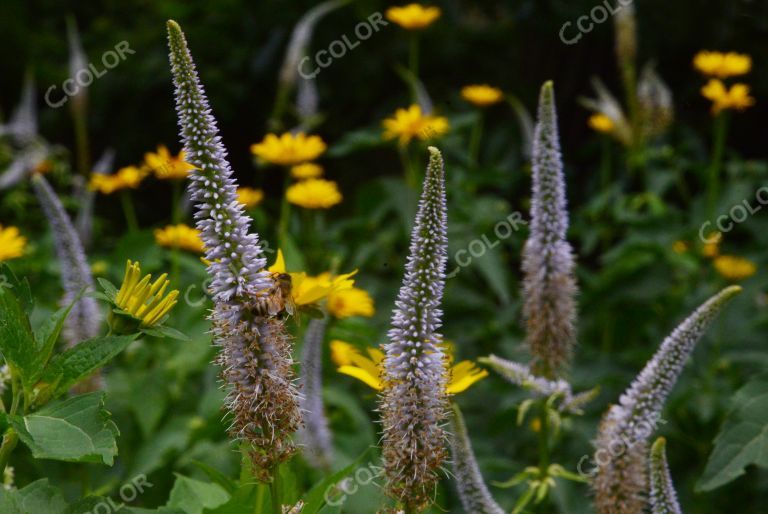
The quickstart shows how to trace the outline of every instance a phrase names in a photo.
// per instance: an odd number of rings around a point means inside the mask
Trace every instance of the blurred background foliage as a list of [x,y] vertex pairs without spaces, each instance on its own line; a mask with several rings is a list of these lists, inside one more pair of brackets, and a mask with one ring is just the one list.
[[[589,129],[578,97],[592,95],[591,76],[598,76],[620,97],[612,22],[606,22],[569,47],[557,37],[562,24],[588,13],[597,1],[504,1],[438,1],[444,16],[422,36],[420,76],[439,112],[450,118],[453,130],[438,144],[447,156],[451,256],[485,234],[493,241],[494,226],[518,210],[527,218],[530,178],[521,135],[512,110],[505,104],[487,110],[479,168],[470,172],[465,152],[473,109],[458,97],[462,85],[486,81],[517,97],[532,112],[541,82],[555,80],[572,222],[570,237],[579,261],[580,303],[579,344],[570,377],[578,391],[600,385],[602,391],[583,417],[569,420],[555,458],[570,471],[591,451],[598,420],[678,321],[727,282],[702,254],[697,231],[707,219],[703,198],[711,141],[710,104],[698,94],[703,81],[690,65],[694,53],[705,48],[750,53],[755,64],[747,79],[758,104],[743,113],[733,113],[726,154],[724,187],[716,212],[724,214],[768,183],[763,122],[768,113],[768,1],[638,1],[639,62],[653,61],[674,95],[676,121],[667,134],[649,146],[643,182],[627,173],[619,143],[610,143],[612,185],[602,188],[598,175],[605,141]],[[168,17],[178,20],[185,30],[240,183],[265,189],[266,199],[255,214],[256,227],[265,239],[274,241],[283,177],[276,169],[256,170],[247,147],[267,133],[286,45],[295,23],[316,1],[102,1],[4,0],[0,6],[0,108],[5,118],[18,101],[25,73],[35,74],[41,135],[63,148],[55,174],[60,185],[67,185],[75,145],[69,108],[50,109],[41,100],[46,89],[67,79],[66,16],[75,17],[89,62],[124,40],[135,53],[89,87],[88,133],[94,158],[109,146],[116,151],[116,168],[137,162],[160,143],[179,151],[164,25]],[[326,214],[322,234],[297,217],[291,224],[290,258],[317,273],[336,265],[340,271],[359,268],[358,281],[377,301],[373,320],[348,319],[332,324],[329,336],[364,346],[382,343],[402,272],[416,196],[402,181],[402,165],[393,145],[376,141],[382,119],[410,103],[408,89],[394,69],[406,60],[408,40],[392,23],[317,75],[321,121],[314,129],[331,147],[321,162],[344,193],[344,202]],[[70,476],[72,466],[17,459],[18,485],[45,474],[76,497],[83,482],[89,490],[107,492],[137,473],[146,473],[154,487],[139,500],[144,507],[164,504],[177,472],[200,477],[210,468],[235,477],[240,465],[225,436],[218,385],[204,316],[207,302],[176,309],[170,324],[190,334],[192,342],[145,340],[130,349],[108,373],[109,405],[121,430],[119,463],[109,471],[81,464],[84,480]],[[765,347],[768,217],[763,209],[725,235],[721,250],[753,260],[758,272],[743,282],[745,292],[729,307],[700,346],[669,401],[659,432],[667,437],[670,463],[682,503],[690,513],[757,512],[768,503],[768,472],[752,468],[739,480],[707,493],[694,491],[736,390],[768,364]],[[464,359],[495,353],[525,362],[520,319],[519,255],[527,233],[523,227],[447,281],[444,332]],[[530,426],[516,426],[517,408],[526,395],[493,375],[459,398],[485,478],[501,482],[536,460],[536,435]],[[118,282],[126,258],[139,259],[147,272],[168,269],[169,253],[155,246],[150,228],[170,220],[169,191],[165,183],[149,182],[134,197],[143,231],[127,235],[118,206],[109,196],[97,199],[96,243],[88,255],[112,281]],[[40,301],[37,316],[46,317],[60,294],[52,243],[44,219],[23,185],[0,195],[0,223],[18,225],[31,238],[32,250],[13,267],[29,278]],[[326,356],[327,404],[341,467],[378,441],[374,394],[335,372]],[[388,3],[357,0],[327,15],[316,27],[311,49],[320,50]],[[554,500],[535,512],[591,512],[588,488],[563,482],[554,490]],[[197,300],[205,274],[196,257],[182,256],[178,285]],[[380,492],[372,485],[349,499],[344,512],[374,513]],[[448,512],[461,512],[454,488],[444,479],[437,503]],[[509,510],[523,490],[491,487],[498,501]],[[296,482],[307,485],[321,475],[296,462]],[[673,251],[675,241],[687,241],[688,251]]]

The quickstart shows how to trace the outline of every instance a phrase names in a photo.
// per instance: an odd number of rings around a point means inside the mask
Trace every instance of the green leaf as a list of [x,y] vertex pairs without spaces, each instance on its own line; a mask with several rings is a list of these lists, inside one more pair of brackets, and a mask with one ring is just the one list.
[[32,375],[33,365],[36,353],[35,339],[27,316],[20,302],[11,289],[0,288],[0,350],[9,366],[20,373],[23,379],[27,379]]
[[149,335],[160,338],[166,338],[166,337],[183,341],[189,341],[190,339],[187,335],[171,327],[165,326],[159,325],[161,326],[154,326],[150,328],[145,328],[141,329],[142,332]]
[[177,474],[177,478],[172,490],[166,507],[174,508],[178,508],[188,514],[202,514],[205,508],[215,508],[227,502],[231,498],[228,492],[223,488],[217,484],[203,482]]
[[768,469],[768,373],[754,379],[737,392],[733,400],[733,407],[714,442],[714,449],[709,459],[703,475],[696,487],[698,491],[710,491],[730,482],[745,473],[744,468],[751,464]]
[[10,490],[0,487],[0,511],[4,514],[35,514],[39,513],[52,514],[61,514],[65,512],[67,506],[62,494],[58,489],[50,485],[47,478],[36,481],[19,490]]
[[326,503],[327,491],[343,480],[348,475],[355,471],[367,457],[370,453],[370,450],[366,451],[355,460],[345,467],[338,471],[328,476],[313,486],[304,498],[305,504],[302,514],[316,514]]
[[34,333],[36,341],[37,354],[35,355],[33,374],[29,379],[33,382],[37,380],[51,357],[55,344],[58,339],[65,321],[75,303],[81,298],[78,294],[69,305],[62,308],[55,312],[52,316],[42,323],[38,329]]
[[109,280],[100,277],[96,279],[99,283],[103,289],[105,295],[108,300],[113,302],[117,296],[118,292],[119,292],[115,285],[113,285]]
[[109,414],[104,408],[104,393],[96,392],[78,396],[46,406],[35,413],[24,416],[9,416],[10,425],[18,432],[20,438],[30,449],[34,457],[40,459],[49,459],[73,462],[91,462],[112,465],[117,454],[117,447],[115,439],[119,432],[116,426],[109,418]]
[[34,300],[32,296],[30,287],[27,279],[19,280],[6,263],[0,263],[0,289],[11,289],[18,300],[23,310],[28,314],[33,310]]
[[107,336],[90,339],[79,344],[58,355],[54,356],[40,379],[45,384],[54,384],[54,389],[50,393],[49,398],[54,398],[61,394],[80,381],[90,376],[98,369],[110,361],[127,347],[130,343],[136,339],[136,334],[122,336]]

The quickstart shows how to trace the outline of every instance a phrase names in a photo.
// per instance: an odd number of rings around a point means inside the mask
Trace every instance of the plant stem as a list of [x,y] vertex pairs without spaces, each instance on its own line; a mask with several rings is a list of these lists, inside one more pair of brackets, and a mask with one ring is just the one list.
[[468,153],[469,151],[469,157],[470,169],[473,171],[477,169],[480,144],[483,130],[483,113],[480,109],[477,113],[477,117],[474,124],[471,132]]
[[418,79],[419,57],[419,46],[418,35],[416,31],[412,31],[410,35],[409,44],[409,69],[415,79]]
[[283,192],[281,204],[280,216],[278,226],[278,237],[279,247],[283,247],[288,233],[291,210],[286,194],[287,190],[290,185],[290,173],[288,169],[284,170],[285,175]]
[[540,416],[539,445],[539,471],[542,478],[545,478],[548,471],[550,461],[549,450],[549,424],[546,399],[542,399],[541,404]]
[[13,429],[9,429],[4,436],[2,444],[0,447],[0,474],[4,472],[8,463],[11,454],[15,448],[18,442],[18,434]]
[[405,181],[408,186],[414,189],[418,188],[418,184],[416,175],[416,171],[411,161],[409,149],[408,145],[398,145],[398,150],[403,168]]
[[601,159],[600,169],[601,191],[604,194],[610,185],[611,175],[611,141],[609,137],[605,135],[601,135]]
[[282,507],[280,495],[280,476],[279,467],[274,467],[272,474],[272,480],[270,483],[270,490],[271,496],[272,510],[273,514],[282,514]]
[[182,190],[181,186],[183,181],[177,180],[172,180],[172,203],[171,220],[172,224],[178,224],[180,220],[181,216],[181,196]]
[[717,203],[720,193],[720,170],[723,156],[728,124],[727,113],[721,112],[715,118],[713,124],[713,144],[711,160],[708,174],[707,193],[707,215],[710,219],[714,216]]
[[90,171],[90,157],[85,108],[84,103],[81,108],[75,108],[72,111],[77,153],[77,171],[84,177],[88,177]]
[[129,231],[130,232],[134,232],[138,231],[138,223],[132,199],[128,190],[124,190],[120,192],[123,211]]

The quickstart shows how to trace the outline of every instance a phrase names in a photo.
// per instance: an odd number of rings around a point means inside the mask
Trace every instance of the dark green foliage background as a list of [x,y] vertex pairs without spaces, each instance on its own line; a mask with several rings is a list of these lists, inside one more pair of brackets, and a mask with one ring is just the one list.
[[[579,259],[580,305],[579,344],[570,376],[578,390],[601,385],[601,394],[582,417],[568,422],[554,460],[573,471],[583,455],[589,455],[598,420],[679,320],[726,283],[696,250],[679,256],[670,247],[679,238],[694,242],[705,216],[702,196],[712,128],[708,103],[697,93],[704,81],[689,64],[699,49],[736,50],[752,54],[755,69],[747,77],[758,105],[733,116],[719,214],[753,195],[768,180],[764,123],[768,110],[768,1],[637,2],[641,64],[652,59],[675,94],[676,124],[648,157],[645,185],[627,176],[619,147],[613,146],[614,187],[602,191],[598,181],[600,143],[584,122],[588,114],[577,102],[577,96],[591,95],[590,76],[600,76],[617,95],[621,88],[614,60],[612,23],[601,24],[574,46],[566,46],[557,38],[561,25],[588,12],[598,1],[435,2],[445,11],[440,21],[422,35],[422,79],[439,109],[451,117],[455,132],[439,144],[445,154],[448,174],[451,256],[484,233],[493,240],[493,226],[516,210],[527,214],[530,181],[516,123],[508,107],[489,109],[479,172],[467,174],[465,156],[468,107],[457,94],[466,83],[488,82],[518,96],[532,112],[541,82],[555,80],[572,218],[571,239]],[[124,39],[137,52],[90,87],[89,126],[93,154],[115,147],[118,167],[137,162],[160,142],[178,150],[164,22],[174,17],[184,28],[241,183],[265,187],[267,200],[257,219],[257,230],[272,241],[282,178],[276,170],[255,171],[247,147],[262,138],[275,96],[278,71],[292,26],[315,1],[79,1],[2,0],[0,7],[0,106],[5,114],[16,104],[25,71],[33,70],[39,96],[41,132],[48,141],[74,148],[69,109],[48,109],[42,101],[43,91],[67,78],[66,15],[75,15],[91,61]],[[333,149],[322,162],[345,194],[345,202],[328,213],[325,233],[317,234],[294,219],[293,239],[315,274],[338,262],[343,270],[359,267],[358,281],[376,297],[375,319],[337,322],[329,335],[366,345],[382,342],[402,272],[415,197],[400,181],[401,165],[391,145],[358,150],[338,145],[350,131],[378,131],[380,120],[409,101],[407,89],[394,72],[395,63],[404,62],[408,39],[392,24],[317,76],[324,122],[317,130]],[[114,469],[34,461],[21,451],[12,459],[20,486],[46,475],[71,498],[79,497],[81,480],[107,493],[137,473],[146,473],[154,487],[139,499],[147,508],[165,504],[176,472],[202,478],[198,460],[235,478],[240,464],[225,437],[220,402],[203,305],[177,308],[169,324],[191,335],[192,342],[146,340],[121,357],[108,373],[108,404],[120,429],[120,456]],[[768,504],[768,473],[752,467],[738,480],[709,493],[694,492],[735,391],[768,364],[765,344],[768,217],[763,209],[726,235],[722,251],[750,258],[760,269],[702,342],[669,401],[659,433],[667,437],[671,469],[686,513],[758,512]],[[461,359],[493,353],[526,361],[520,320],[519,257],[526,231],[516,233],[447,282],[444,335],[455,342]],[[493,375],[459,397],[485,477],[499,482],[537,461],[535,433],[516,424],[517,407],[526,394]],[[57,269],[45,221],[24,186],[0,196],[0,223],[18,225],[33,238],[33,253],[12,265],[32,282],[41,319],[54,309],[59,290]],[[362,385],[335,373],[327,361],[327,401],[342,466],[377,442],[373,394]],[[148,272],[167,268],[168,255],[153,245],[151,231],[126,237],[117,205],[103,198],[97,203],[99,243],[89,257],[109,263],[108,277],[117,283],[126,257],[140,260]],[[312,47],[320,50],[386,4],[361,0],[330,14],[317,28]],[[150,183],[135,195],[143,227],[167,223],[169,194],[164,184]],[[550,503],[537,507],[536,512],[590,513],[588,488],[560,482]],[[374,512],[379,500],[373,486],[351,498],[348,513]],[[204,275],[195,257],[183,260],[181,287],[201,283]],[[455,491],[446,479],[437,500],[446,511],[461,512]],[[523,490],[491,488],[501,504],[509,510]],[[304,488],[320,476],[297,463],[295,473]],[[683,179],[690,199],[674,180]],[[65,185],[66,169],[56,176]]]

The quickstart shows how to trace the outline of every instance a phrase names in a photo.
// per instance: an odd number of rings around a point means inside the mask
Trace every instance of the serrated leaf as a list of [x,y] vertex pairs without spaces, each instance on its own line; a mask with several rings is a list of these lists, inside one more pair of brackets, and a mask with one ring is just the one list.
[[42,323],[38,329],[34,332],[36,343],[37,353],[34,360],[34,366],[31,372],[30,380],[34,382],[39,378],[50,358],[54,348],[55,344],[58,339],[65,321],[75,303],[80,299],[81,295],[77,295],[70,304],[56,311],[52,316]]
[[23,310],[28,314],[31,312],[34,305],[34,300],[32,296],[30,287],[27,279],[19,280],[8,265],[5,263],[0,263],[0,289],[11,289],[18,300]]
[[305,504],[302,514],[316,514],[326,503],[327,493],[328,489],[339,483],[348,475],[358,468],[371,452],[366,451],[347,466],[336,472],[328,476],[313,486],[304,498]]
[[171,327],[159,325],[160,326],[154,326],[150,328],[145,328],[141,330],[144,333],[155,337],[162,338],[166,337],[183,341],[189,341],[190,339],[187,335]]
[[54,398],[61,394],[80,381],[92,375],[94,371],[105,365],[126,348],[130,343],[136,339],[136,334],[121,336],[105,336],[86,340],[62,353],[54,356],[40,379],[44,384],[56,384],[50,395]]
[[202,514],[205,508],[215,508],[226,503],[231,497],[224,488],[217,484],[204,482],[190,478],[177,474],[177,478],[172,490],[166,507],[173,508],[178,508],[188,514]]
[[11,289],[0,288],[0,350],[8,364],[20,373],[25,381],[32,373],[34,360],[36,353],[36,344],[29,320],[20,302]]
[[110,301],[114,301],[118,293],[118,289],[109,280],[100,277],[96,279],[104,290],[104,294],[106,298]]
[[73,462],[92,462],[112,465],[117,454],[117,447],[115,439],[119,432],[116,426],[109,418],[109,414],[104,408],[104,393],[97,392],[82,395],[48,405],[36,412],[25,416],[10,416],[9,421],[14,430],[18,433],[20,440],[30,448],[34,457],[40,459],[49,459]]
[[714,450],[710,456],[705,470],[696,487],[697,491],[710,491],[728,483],[745,473],[744,469],[751,464],[768,469],[768,374],[755,378],[737,392],[733,400],[733,407],[714,442]]
[[39,513],[52,514],[62,514],[66,511],[67,507],[66,503],[60,490],[50,485],[48,479],[44,478],[36,481],[19,490],[14,489],[10,490],[0,487],[0,511],[4,514],[35,514]]

